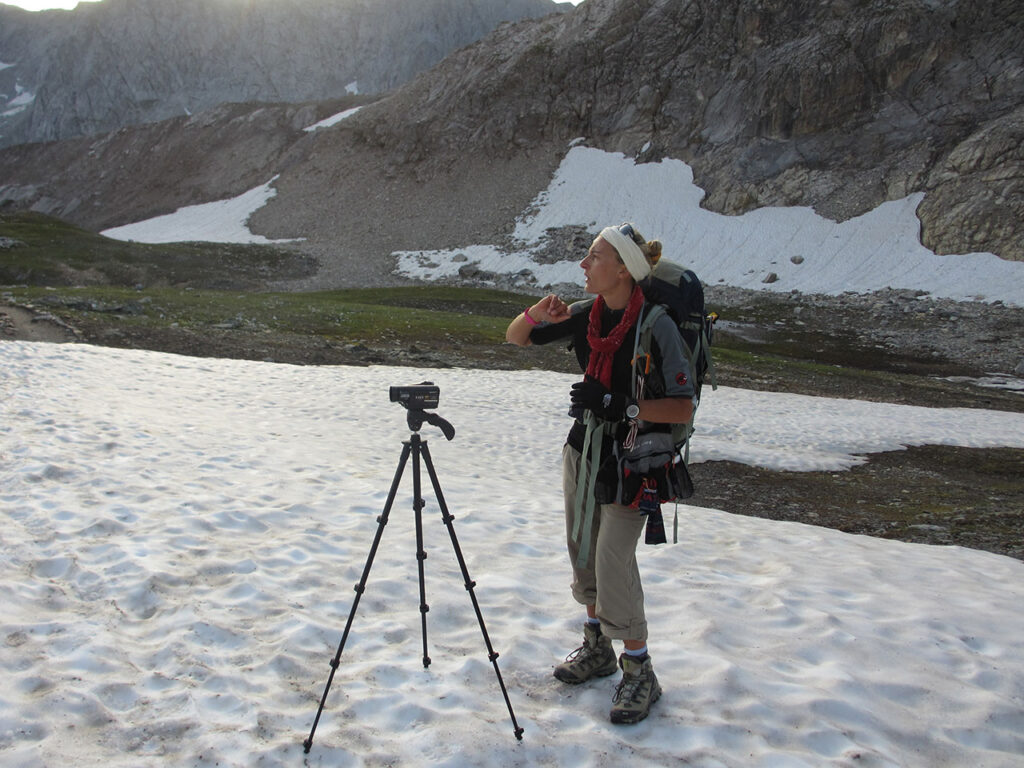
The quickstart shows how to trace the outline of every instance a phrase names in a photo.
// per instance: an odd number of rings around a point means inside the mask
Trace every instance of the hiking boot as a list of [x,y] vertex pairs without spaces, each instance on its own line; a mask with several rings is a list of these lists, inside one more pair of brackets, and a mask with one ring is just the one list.
[[565,662],[555,667],[553,675],[561,681],[570,684],[580,684],[594,677],[603,677],[613,674],[617,669],[616,656],[610,639],[602,634],[599,625],[584,624],[584,643],[567,657]]
[[662,690],[653,670],[649,655],[638,659],[623,653],[618,660],[623,672],[623,677],[616,689],[610,714],[611,722],[615,724],[627,724],[636,723],[647,717],[651,706],[660,698]]

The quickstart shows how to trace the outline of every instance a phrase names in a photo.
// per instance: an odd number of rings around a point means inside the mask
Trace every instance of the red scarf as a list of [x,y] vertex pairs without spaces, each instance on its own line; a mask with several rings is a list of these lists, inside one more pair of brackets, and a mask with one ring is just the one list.
[[612,366],[615,353],[623,342],[627,333],[635,323],[644,302],[644,295],[638,284],[634,289],[622,318],[606,337],[601,336],[601,317],[605,304],[603,297],[598,295],[590,311],[587,333],[587,340],[591,351],[586,374],[601,383],[607,388],[611,388]]

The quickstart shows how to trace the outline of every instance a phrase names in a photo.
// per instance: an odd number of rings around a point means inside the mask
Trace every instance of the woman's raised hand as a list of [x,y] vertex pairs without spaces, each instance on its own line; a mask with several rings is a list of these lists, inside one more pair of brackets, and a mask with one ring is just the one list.
[[570,315],[569,306],[555,294],[550,294],[545,297],[532,308],[530,314],[536,321],[540,322],[559,323],[569,319]]

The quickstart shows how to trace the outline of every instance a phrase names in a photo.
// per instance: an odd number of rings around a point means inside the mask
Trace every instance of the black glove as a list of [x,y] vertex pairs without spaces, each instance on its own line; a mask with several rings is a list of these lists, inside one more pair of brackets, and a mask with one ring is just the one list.
[[623,394],[613,393],[598,381],[587,377],[585,380],[574,384],[571,389],[571,401],[574,409],[579,408],[589,409],[598,417],[605,420],[615,422],[625,420],[626,407],[633,399]]

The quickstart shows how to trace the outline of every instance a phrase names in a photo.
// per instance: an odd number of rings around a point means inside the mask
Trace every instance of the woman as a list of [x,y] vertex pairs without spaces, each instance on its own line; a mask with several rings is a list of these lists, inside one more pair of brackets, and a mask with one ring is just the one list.
[[[688,423],[693,413],[693,389],[681,338],[671,318],[664,314],[655,321],[651,354],[653,376],[637,394],[634,365],[635,337],[646,304],[640,285],[662,254],[659,240],[646,242],[630,223],[603,229],[581,263],[587,293],[596,294],[596,300],[569,305],[552,294],[528,308],[510,323],[505,338],[519,347],[570,339],[586,377],[571,388],[572,413],[576,418],[563,449],[563,480],[568,548],[573,568],[572,596],[587,608],[583,644],[554,669],[555,678],[573,685],[623,669],[623,678],[616,690],[610,715],[613,723],[633,723],[644,719],[661,692],[647,649],[648,633],[635,547],[647,520],[633,500],[623,499],[615,461],[636,433],[668,432],[672,424]],[[624,652],[617,662],[611,640],[623,640]]]

